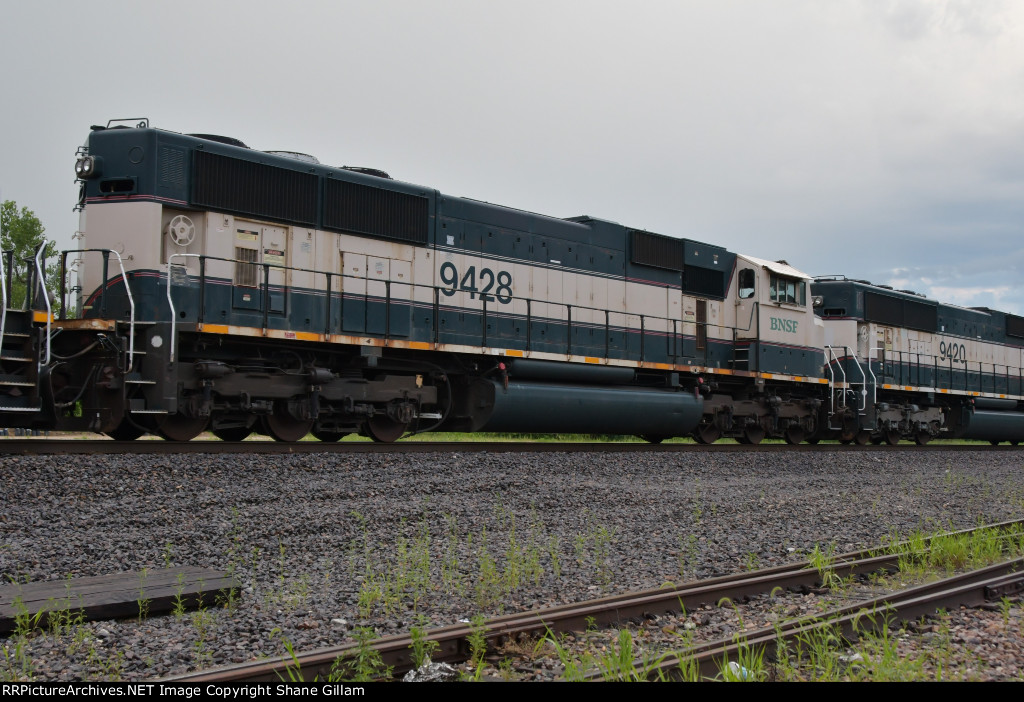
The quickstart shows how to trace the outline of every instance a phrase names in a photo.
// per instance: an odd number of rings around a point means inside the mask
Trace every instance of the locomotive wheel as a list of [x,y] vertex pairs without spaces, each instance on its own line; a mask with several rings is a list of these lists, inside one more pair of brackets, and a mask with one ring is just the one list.
[[140,428],[129,422],[127,418],[122,420],[116,429],[105,433],[116,441],[133,441],[142,436],[145,432]]
[[226,442],[239,442],[245,440],[253,431],[251,427],[240,426],[238,427],[225,427],[211,430],[216,437]]
[[743,443],[755,445],[759,444],[765,437],[765,430],[761,427],[756,425],[744,428],[743,433]]
[[708,425],[704,426],[698,426],[693,433],[693,437],[698,443],[707,445],[712,444],[721,437],[721,429],[715,425]]
[[395,421],[389,417],[381,414],[370,417],[364,424],[364,431],[374,442],[391,443],[399,439],[405,433],[406,425]]
[[166,440],[184,442],[190,441],[204,431],[209,423],[209,417],[189,417],[179,413],[163,417],[157,421],[157,433]]
[[870,440],[870,443],[877,446],[882,444],[885,438],[881,435],[873,435]]
[[347,436],[349,432],[345,432],[322,430],[313,430],[312,435],[321,442],[336,442]]
[[666,439],[670,437],[659,435],[655,435],[641,434],[643,435],[638,435],[641,439],[652,444],[660,444]]
[[290,443],[297,442],[310,433],[314,419],[304,420],[296,419],[286,412],[276,412],[262,417],[262,427],[265,433],[277,441]]
[[819,436],[813,436],[807,439],[806,438],[806,442],[811,445],[817,445],[820,441],[821,440]]
[[898,430],[888,430],[884,432],[884,438],[886,443],[890,446],[896,446],[899,442],[901,437]]
[[915,436],[915,443],[920,446],[923,446],[930,442],[932,438],[931,434],[925,431],[920,431]]
[[869,443],[871,436],[870,432],[864,430],[857,433],[853,440],[857,445],[861,446],[865,446]]
[[798,445],[805,439],[805,431],[800,427],[788,427],[784,433],[784,438],[787,444],[792,445]]
[[850,438],[840,438],[839,441],[840,444],[847,445],[851,444],[854,440]]

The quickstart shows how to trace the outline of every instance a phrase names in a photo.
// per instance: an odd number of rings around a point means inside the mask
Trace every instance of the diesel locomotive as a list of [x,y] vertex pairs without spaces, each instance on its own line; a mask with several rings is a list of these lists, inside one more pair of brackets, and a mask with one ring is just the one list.
[[716,245],[647,231],[588,216],[559,219],[461,197],[400,181],[377,169],[324,165],[309,155],[253,150],[234,138],[156,130],[147,120],[117,121],[93,128],[76,158],[81,221],[74,248],[60,253],[61,293],[46,295],[41,251],[33,265],[24,309],[10,309],[11,257],[3,268],[0,328],[0,422],[2,426],[100,432],[125,441],[149,433],[184,442],[207,430],[225,440],[242,440],[254,431],[292,442],[310,434],[329,442],[355,432],[385,443],[421,431],[632,433],[654,442],[682,435],[706,444],[727,436],[748,444],[778,436],[793,444],[830,438],[859,443],[957,437],[1016,442],[1024,439],[1024,318],[987,309],[965,309],[840,276],[815,280],[786,263],[737,254]]

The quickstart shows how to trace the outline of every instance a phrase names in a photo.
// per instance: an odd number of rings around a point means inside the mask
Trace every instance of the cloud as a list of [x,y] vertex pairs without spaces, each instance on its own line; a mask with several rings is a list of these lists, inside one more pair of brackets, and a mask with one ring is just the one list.
[[[22,29],[0,43],[0,61],[20,68],[7,75],[6,94],[16,96],[0,114],[0,133],[5,135],[0,181],[3,194],[37,211],[49,233],[70,246],[76,191],[69,175],[75,148],[84,140],[90,123],[143,114],[163,129],[232,135],[257,148],[309,152],[325,163],[375,166],[431,188],[557,216],[592,215],[672,235],[696,238],[771,260],[782,258],[811,273],[841,273],[882,282],[897,266],[932,271],[949,267],[985,271],[992,289],[1016,286],[1021,269],[1011,265],[1024,229],[1024,2],[795,0],[761,4],[740,0],[588,4],[584,14],[576,2],[522,2],[511,5],[469,2],[302,3],[300,12],[261,0],[241,4],[184,1],[174,4],[21,3],[11,7],[8,22]],[[948,274],[944,286],[986,287]]]

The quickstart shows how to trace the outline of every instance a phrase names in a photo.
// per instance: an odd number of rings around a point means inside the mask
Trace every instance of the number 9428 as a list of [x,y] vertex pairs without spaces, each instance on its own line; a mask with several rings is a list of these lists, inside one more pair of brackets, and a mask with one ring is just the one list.
[[441,265],[439,272],[440,278],[445,287],[441,288],[441,292],[449,297],[460,291],[469,293],[471,299],[475,299],[478,295],[483,302],[496,300],[503,305],[512,301],[512,275],[506,271],[500,271],[496,274],[490,268],[480,268],[479,273],[479,288],[477,279],[478,273],[475,266],[469,266],[461,277],[455,265],[451,262],[446,262]]

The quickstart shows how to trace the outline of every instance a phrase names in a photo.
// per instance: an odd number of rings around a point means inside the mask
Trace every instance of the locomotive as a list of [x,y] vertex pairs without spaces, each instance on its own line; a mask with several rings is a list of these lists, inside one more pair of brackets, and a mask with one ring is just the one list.
[[147,120],[115,120],[93,129],[75,158],[81,216],[76,248],[60,253],[61,290],[53,300],[45,292],[41,250],[34,264],[25,309],[10,309],[10,256],[3,271],[0,329],[0,426],[100,432],[124,441],[149,433],[184,442],[207,430],[224,440],[241,440],[256,431],[290,442],[311,434],[325,442],[358,433],[386,443],[422,431],[634,434],[653,442],[684,435],[706,444],[727,436],[751,444],[772,436],[794,443],[832,438],[859,443],[958,437],[1017,443],[1024,438],[1024,318],[987,309],[964,309],[837,275],[816,280],[786,263],[737,254],[716,245],[655,233],[588,216],[553,218],[403,183],[374,168],[326,166],[307,154],[258,151],[233,138],[153,129]]

